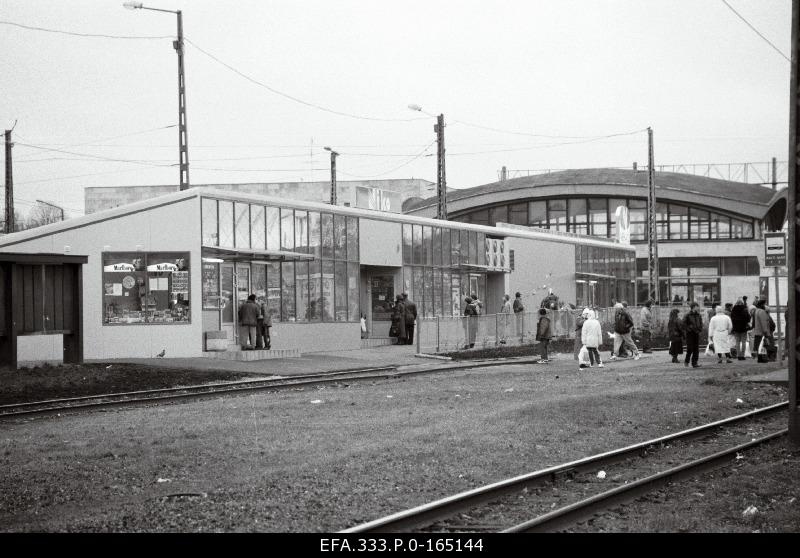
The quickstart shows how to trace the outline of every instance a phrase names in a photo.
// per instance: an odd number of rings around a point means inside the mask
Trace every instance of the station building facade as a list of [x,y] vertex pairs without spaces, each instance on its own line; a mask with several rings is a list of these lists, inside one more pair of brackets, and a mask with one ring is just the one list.
[[[216,189],[193,188],[0,237],[0,252],[18,254],[65,254],[86,257],[82,273],[83,354],[86,359],[173,357],[193,357],[207,354],[207,338],[224,339],[230,351],[238,351],[237,307],[252,293],[265,303],[273,320],[272,349],[299,353],[361,348],[360,318],[366,317],[371,337],[388,338],[391,302],[398,293],[407,292],[423,317],[463,315],[465,295],[478,294],[488,314],[499,311],[504,294],[520,291],[527,309],[535,309],[551,289],[564,301],[576,300],[576,277],[591,277],[597,286],[595,304],[607,306],[613,293],[631,289],[635,271],[635,248],[614,241],[523,227],[481,225]],[[46,314],[38,331],[21,331],[32,336],[19,345],[19,361],[59,360],[64,345],[58,329],[50,331]]]
[[[775,191],[766,187],[679,173],[655,172],[659,273],[659,304],[733,302],[740,296],[766,296],[772,301],[777,288],[771,268],[765,268],[763,232],[781,230],[786,220],[787,190]],[[621,206],[628,208],[630,240],[636,251],[636,298],[629,296],[628,301],[640,304],[648,295],[648,270],[647,219],[648,173],[642,170],[604,169],[581,169],[527,176],[447,193],[448,217],[454,221],[492,226],[498,223],[510,223],[531,228],[613,239],[617,234],[616,209]],[[408,215],[433,216],[436,211],[436,197],[408,202],[405,210]],[[576,275],[578,303],[585,304],[589,295],[584,276]],[[778,283],[781,303],[786,301],[785,268]]]

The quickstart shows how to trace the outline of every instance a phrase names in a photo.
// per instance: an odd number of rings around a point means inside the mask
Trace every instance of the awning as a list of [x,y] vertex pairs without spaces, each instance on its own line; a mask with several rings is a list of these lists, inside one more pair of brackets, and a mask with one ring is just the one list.
[[578,277],[585,277],[591,279],[619,279],[615,276],[595,273],[585,272],[577,272],[574,274]]
[[202,246],[202,256],[216,258],[226,261],[237,262],[262,262],[285,261],[297,261],[314,260],[314,255],[290,251],[276,250],[240,249],[227,248],[211,246]]

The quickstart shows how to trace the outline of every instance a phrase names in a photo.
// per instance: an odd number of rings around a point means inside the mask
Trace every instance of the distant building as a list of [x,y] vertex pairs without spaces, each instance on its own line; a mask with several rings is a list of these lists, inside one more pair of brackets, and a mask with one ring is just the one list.
[[[698,302],[709,306],[712,302],[735,302],[739,296],[767,296],[774,305],[773,271],[765,267],[763,232],[781,230],[786,220],[787,189],[775,191],[767,187],[680,173],[655,172],[659,273],[659,298],[661,304]],[[627,207],[629,240],[637,249],[636,299],[640,304],[648,295],[648,269],[647,220],[648,174],[646,170],[602,169],[568,170],[522,177],[448,192],[448,219],[467,223],[494,226],[504,223],[553,231],[557,234],[571,233],[606,238],[617,238],[617,207]],[[611,288],[611,277],[601,277],[592,269],[597,267],[596,254],[588,250],[577,255],[588,262],[589,274],[576,273],[577,302],[580,306],[590,301],[589,283],[596,282],[599,289]],[[433,194],[429,199],[408,201],[404,209],[407,215],[435,217],[438,199]],[[781,304],[787,303],[784,276],[780,282]],[[610,293],[619,300],[622,292]]]
[[[436,184],[422,179],[399,179],[350,181],[337,181],[337,201],[340,206],[401,213],[403,204],[406,200],[421,199],[436,193]],[[326,203],[330,201],[331,186],[329,181],[308,182],[198,184],[193,186],[210,188],[235,192],[271,196],[298,201],[308,201]],[[89,187],[85,188],[85,213],[89,214],[172,193],[179,189],[174,185],[147,186]]]

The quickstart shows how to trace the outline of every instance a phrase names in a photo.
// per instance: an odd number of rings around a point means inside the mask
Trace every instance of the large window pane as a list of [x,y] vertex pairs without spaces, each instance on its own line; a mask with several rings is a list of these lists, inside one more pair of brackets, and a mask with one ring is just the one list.
[[295,286],[296,298],[296,316],[298,322],[314,321],[316,317],[316,312],[315,301],[309,299],[309,262],[295,262],[295,272],[296,282]]
[[477,232],[473,231],[470,231],[469,236],[469,259],[468,263],[476,264],[478,259],[478,255]]
[[267,249],[272,250],[280,250],[280,215],[279,208],[273,207],[266,207],[266,214],[267,236]]
[[295,264],[292,262],[282,262],[281,279],[282,295],[281,300],[282,304],[281,309],[281,316],[283,321],[292,322],[296,321],[295,284]]
[[589,220],[591,224],[590,234],[595,236],[606,237],[608,233],[608,228],[607,224],[608,220],[608,200],[605,198],[589,198],[588,205]]
[[434,305],[433,301],[434,297],[433,280],[433,268],[425,267],[423,273],[423,290],[424,306],[423,317],[434,317]]
[[422,261],[423,265],[430,266],[432,265],[433,256],[432,253],[432,228],[429,226],[422,226]]
[[203,238],[202,243],[206,246],[218,246],[219,237],[218,234],[218,225],[217,200],[207,198],[203,198],[202,203],[202,231]]
[[433,257],[433,266],[442,266],[442,241],[441,243],[442,229],[439,227],[434,227],[432,231]]
[[310,254],[313,254],[317,260],[321,257],[321,222],[320,213],[311,211],[308,213],[309,219],[309,240]]
[[323,317],[323,321],[329,322],[334,320],[334,262],[330,260],[322,260],[322,298],[321,302]]
[[711,239],[730,239],[730,218],[719,214],[711,213]]
[[422,225],[413,225],[413,264],[421,264],[423,260],[422,233]]
[[323,213],[321,217],[322,241],[322,258],[334,258],[334,235],[333,231],[334,227],[333,222],[333,215],[328,213]]
[[507,205],[495,206],[497,207],[490,208],[489,213],[489,225],[494,226],[498,223],[509,223],[509,214]]
[[292,209],[281,208],[280,212],[281,218],[281,249],[283,250],[294,251],[294,213]]
[[475,211],[470,214],[471,218],[470,222],[474,224],[485,225],[489,226],[489,213],[488,209],[483,209]]
[[251,238],[252,248],[260,250],[266,249],[265,216],[265,211],[263,206],[257,205],[252,205],[250,210],[251,220]]
[[519,203],[517,204],[513,204],[509,206],[508,215],[509,223],[523,226],[528,224],[528,204],[524,203]]
[[451,235],[451,266],[458,266],[460,261],[460,231],[451,229],[450,231]]
[[347,263],[336,261],[335,266],[334,291],[335,301],[335,321],[348,321],[348,313],[347,294],[348,290],[347,279]]
[[693,239],[709,239],[709,212],[695,208],[690,208],[690,237]]
[[412,225],[408,224],[402,224],[403,244],[403,263],[407,265],[408,264],[412,263],[413,259],[412,242]]
[[736,219],[731,219],[731,238],[736,239],[745,239],[753,237],[753,229],[752,222],[747,222]]
[[309,313],[309,320],[314,321],[322,321],[322,315],[322,266],[321,261],[316,260],[309,263],[309,304],[313,311]]
[[265,265],[257,264],[253,264],[251,267],[251,292],[256,295],[258,304],[261,304],[267,301],[267,290],[266,267]]
[[547,206],[545,201],[534,201],[528,203],[528,224],[537,227],[547,227],[548,222],[547,219]]
[[359,221],[357,217],[347,217],[347,260],[358,262],[359,260]]
[[570,232],[573,232],[579,234],[588,234],[587,204],[585,199],[581,198],[573,198],[568,200],[568,219]]
[[308,228],[308,211],[295,210],[294,216],[295,228],[295,251],[304,253],[308,253],[309,249]]
[[281,321],[281,268],[279,262],[270,262],[265,267],[267,274],[267,297],[268,309],[273,321]]
[[548,208],[549,224],[550,228],[560,231],[567,231],[567,203],[565,199],[547,200]]
[[348,297],[348,320],[352,322],[358,321],[360,319],[359,276],[359,263],[347,263],[348,283],[347,281]]
[[688,215],[688,207],[680,205],[670,204],[669,207],[669,231],[670,239],[675,240],[675,239],[684,240],[689,238],[688,225],[689,220]]
[[448,268],[451,264],[451,248],[450,244],[451,240],[451,236],[450,229],[446,228],[442,228],[442,265]]
[[[346,219],[344,215],[335,214],[334,217],[334,239],[335,247],[334,258],[340,260],[347,260],[347,238]],[[332,309],[330,315],[333,316],[333,312]],[[331,298],[331,305],[333,304],[333,300]],[[331,281],[333,274],[331,271]]]
[[245,203],[235,202],[235,246],[238,248],[250,248],[250,225],[249,204]]
[[219,200],[218,208],[219,212],[219,246],[231,248],[235,247],[234,244],[234,232],[233,224],[234,220],[233,213],[233,202],[221,200]]
[[462,265],[470,263],[469,231],[461,230],[460,233],[460,262]]

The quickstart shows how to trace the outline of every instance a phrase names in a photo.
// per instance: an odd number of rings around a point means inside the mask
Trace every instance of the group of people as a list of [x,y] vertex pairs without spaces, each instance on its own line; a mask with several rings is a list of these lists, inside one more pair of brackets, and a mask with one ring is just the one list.
[[407,293],[397,294],[395,302],[392,308],[391,321],[389,336],[397,338],[397,344],[402,345],[413,345],[415,324],[417,317],[417,309],[415,303],[409,299]]
[[[728,303],[723,306],[715,303],[709,311],[708,330],[708,349],[717,355],[719,364],[724,361],[731,364],[734,356],[739,360],[745,360],[749,344],[751,356],[759,362],[767,362],[770,355],[778,351],[774,335],[776,325],[769,313],[765,299],[756,300],[755,304],[748,305],[746,296],[742,296],[734,304]],[[672,309],[668,325],[672,362],[679,362],[678,355],[682,354],[684,339],[686,346],[685,366],[699,367],[699,340],[703,327],[703,319],[697,302],[691,302],[689,312],[680,319],[678,309]]]
[[244,304],[239,308],[238,315],[240,327],[240,343],[242,350],[271,349],[271,340],[270,329],[272,326],[272,319],[265,300],[260,303],[257,302],[255,294],[250,294]]

